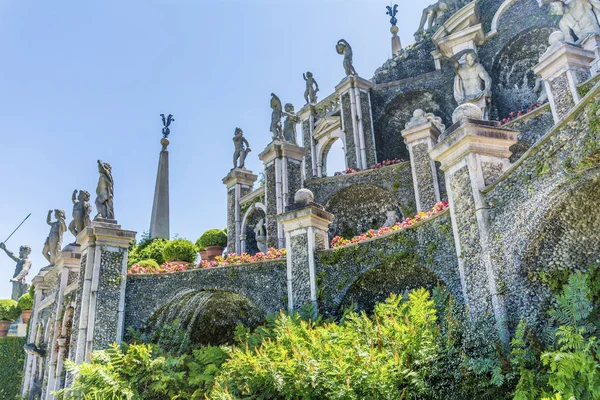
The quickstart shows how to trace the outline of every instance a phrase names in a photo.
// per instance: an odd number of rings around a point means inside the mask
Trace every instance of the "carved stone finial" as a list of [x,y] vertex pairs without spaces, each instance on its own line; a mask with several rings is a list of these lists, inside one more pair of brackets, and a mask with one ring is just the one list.
[[395,17],[398,11],[397,9],[399,5],[395,4],[394,5],[386,6],[387,12],[386,10],[386,15],[388,15],[392,18],[390,18],[390,22],[392,26],[396,26],[397,24],[397,18]]
[[308,189],[304,188],[302,188],[295,193],[294,198],[294,203],[301,204],[307,204],[311,202],[314,202],[314,196],[313,192]]
[[480,108],[475,105],[471,103],[464,103],[457,107],[454,111],[452,115],[452,122],[455,123],[466,119],[483,120],[483,114]]
[[161,118],[162,118],[163,126],[162,130],[163,138],[167,139],[170,133],[170,127],[171,123],[175,121],[172,114],[169,114],[166,119],[164,114],[160,114]]

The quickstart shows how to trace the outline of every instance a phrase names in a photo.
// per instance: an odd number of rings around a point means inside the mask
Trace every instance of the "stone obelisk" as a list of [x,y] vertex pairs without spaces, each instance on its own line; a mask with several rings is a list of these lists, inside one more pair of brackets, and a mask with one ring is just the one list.
[[173,117],[170,113],[166,121],[163,113],[161,114],[164,126],[162,131],[163,137],[161,140],[162,149],[159,156],[159,161],[155,188],[153,205],[151,217],[150,232],[150,238],[163,238],[170,239],[169,214],[169,154],[167,148],[170,143],[168,137],[170,132],[169,125],[174,121]]

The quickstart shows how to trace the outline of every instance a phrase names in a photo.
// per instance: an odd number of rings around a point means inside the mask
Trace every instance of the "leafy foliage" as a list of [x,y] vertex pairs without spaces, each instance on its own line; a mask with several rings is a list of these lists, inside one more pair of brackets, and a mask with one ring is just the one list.
[[195,245],[190,241],[185,239],[179,238],[171,241],[166,244],[163,249],[163,256],[166,262],[176,261],[180,261],[193,263],[196,258],[197,249]]
[[138,263],[142,260],[152,259],[157,262],[158,265],[162,265],[165,261],[163,254],[163,250],[169,241],[165,239],[158,238],[154,239],[147,238],[143,240],[129,252],[128,261],[128,266]]
[[196,243],[198,247],[205,248],[211,246],[227,247],[227,236],[224,230],[218,229],[211,229],[206,231],[205,231],[197,241]]
[[24,294],[18,299],[18,306],[20,310],[31,310],[33,307],[33,299],[32,295],[28,292]]
[[22,347],[25,343],[25,338],[17,337],[2,337],[0,340],[0,364],[3,368],[0,368],[0,399],[14,399],[19,393],[23,370],[25,354]]
[[20,315],[21,311],[18,305],[17,301],[10,299],[6,299],[4,300],[0,300],[0,320],[14,321],[18,319]]
[[147,259],[143,260],[140,260],[137,264],[141,267],[152,267],[157,269],[161,266],[153,259]]

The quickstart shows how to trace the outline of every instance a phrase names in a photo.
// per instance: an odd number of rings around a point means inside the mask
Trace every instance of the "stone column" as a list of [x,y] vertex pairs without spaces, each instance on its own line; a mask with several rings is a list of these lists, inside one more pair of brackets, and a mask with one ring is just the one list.
[[416,203],[416,207],[418,211],[423,211],[431,209],[436,203],[440,201],[440,193],[437,172],[434,160],[429,155],[429,151],[437,144],[437,140],[441,133],[437,126],[425,117],[422,110],[416,110],[413,118],[410,122],[406,124],[406,129],[402,131],[402,135],[409,151],[413,181]]
[[97,218],[77,236],[77,242],[81,247],[81,264],[78,282],[76,305],[72,335],[77,336],[70,351],[73,355],[72,360],[77,363],[87,361],[90,353],[94,350],[105,349],[112,343],[121,343],[124,326],[124,309],[128,248],[135,237],[136,232],[124,230],[113,220]]
[[594,52],[577,45],[558,40],[564,35],[560,32],[555,32],[550,37],[550,46],[540,58],[539,63],[534,67],[534,71],[543,81],[551,108],[555,123],[562,119],[581,99],[577,89],[578,85],[590,78],[590,64],[594,59]]
[[[506,344],[509,338],[504,300],[497,290],[498,271],[491,258],[491,249],[489,232],[488,208],[481,190],[494,181],[509,167],[510,146],[517,141],[517,131],[500,127],[499,122],[464,119],[451,127],[444,133],[444,137],[429,153],[434,160],[441,162],[441,170],[445,172],[446,189],[448,193],[455,244],[458,257],[458,266],[461,279],[463,295],[469,310],[469,317],[474,320],[482,319],[487,315],[491,314],[495,316],[495,323],[501,340]],[[459,107],[474,107],[482,118],[481,111],[471,104],[465,104]]]
[[306,154],[304,158],[304,179],[308,180],[318,176],[317,166],[316,164],[317,156],[315,152],[315,141],[312,137],[315,125],[316,113],[315,106],[311,104],[307,104],[297,113],[301,121],[301,125],[303,141],[303,146],[306,150]]
[[257,175],[252,174],[252,171],[242,168],[236,168],[231,170],[223,180],[223,182],[226,186],[227,190],[227,233],[228,237],[227,250],[228,253],[236,253],[241,254],[242,250],[241,242],[240,238],[242,234],[241,229],[242,219],[240,201],[241,198],[252,191],[254,183],[257,179]]
[[166,137],[161,140],[162,149],[159,156],[159,162],[155,187],[154,198],[151,219],[150,229],[149,233],[151,238],[159,238],[170,239],[169,212],[169,154],[167,148],[169,141]]
[[315,269],[315,251],[329,248],[328,228],[333,219],[333,215],[325,211],[322,206],[314,202],[314,195],[307,189],[301,189],[296,194],[293,204],[287,208],[287,212],[278,216],[278,220],[284,229],[287,243],[287,273],[288,307],[289,312],[296,311],[311,301],[317,307],[317,293]]
[[336,87],[336,92],[340,93],[341,103],[342,130],[345,136],[346,167],[350,168],[365,169],[377,163],[370,95],[370,89],[374,86],[370,81],[354,75],[350,75],[343,79]]
[[264,164],[266,219],[267,241],[267,247],[282,248],[286,247],[283,227],[277,222],[277,216],[285,211],[285,208],[292,203],[291,196],[303,186],[302,177],[301,165],[306,152],[305,148],[289,143],[281,141],[274,141],[258,156]]

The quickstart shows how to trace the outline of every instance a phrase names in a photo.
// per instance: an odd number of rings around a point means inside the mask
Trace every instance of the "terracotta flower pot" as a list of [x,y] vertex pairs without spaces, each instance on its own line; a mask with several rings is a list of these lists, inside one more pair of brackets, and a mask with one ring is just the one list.
[[206,249],[207,257],[208,261],[214,261],[216,256],[222,256],[224,248],[225,247],[217,246],[207,246]]
[[9,330],[10,324],[11,326],[12,321],[6,320],[0,320],[0,337],[6,337]]
[[25,324],[27,324],[31,316],[32,312],[32,310],[22,310],[22,322]]
[[207,260],[208,255],[206,250],[202,250],[204,251],[199,251],[199,253],[202,261],[203,260]]

